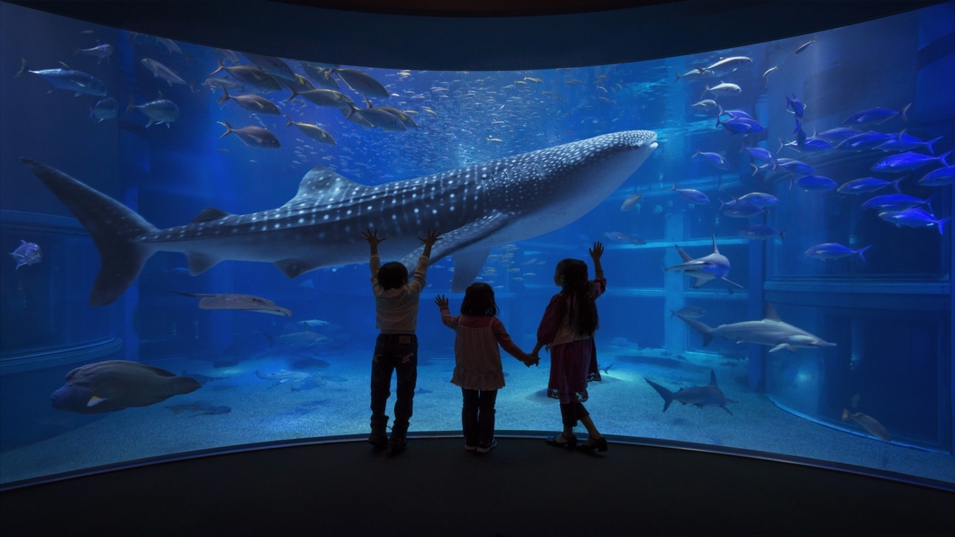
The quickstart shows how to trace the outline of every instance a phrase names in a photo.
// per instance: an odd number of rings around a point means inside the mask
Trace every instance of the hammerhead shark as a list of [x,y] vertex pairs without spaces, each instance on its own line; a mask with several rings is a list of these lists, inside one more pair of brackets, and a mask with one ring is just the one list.
[[706,406],[716,406],[722,408],[732,416],[732,412],[725,406],[727,402],[738,403],[738,401],[731,400],[725,397],[717,385],[715,371],[711,370],[711,380],[708,386],[693,387],[673,392],[662,386],[647,379],[645,379],[648,384],[656,390],[659,395],[665,400],[663,411],[665,412],[673,401],[677,401],[685,405],[688,404],[702,408]]
[[682,264],[666,268],[665,271],[682,271],[695,278],[694,289],[698,288],[707,282],[715,279],[719,279],[742,289],[742,286],[725,278],[730,272],[730,261],[719,252],[714,234],[713,236],[713,250],[711,254],[699,258],[693,259],[677,245],[675,246],[683,261]]
[[721,325],[714,329],[695,319],[676,313],[679,318],[703,335],[703,345],[707,346],[714,337],[720,337],[726,339],[733,339],[740,343],[752,343],[772,346],[771,353],[784,349],[794,352],[798,348],[819,348],[836,346],[836,344],[827,342],[812,334],[782,321],[772,304],[766,303],[766,316],[761,321],[747,321]]
[[186,253],[190,275],[199,275],[223,260],[271,262],[290,279],[317,268],[367,262],[368,254],[358,233],[370,227],[388,239],[378,247],[382,258],[398,259],[412,269],[424,247],[417,238],[430,229],[439,229],[443,234],[432,250],[432,262],[452,255],[455,269],[450,291],[461,292],[476,278],[493,246],[533,238],[565,226],[592,210],[632,175],[657,147],[655,132],[638,130],[619,132],[468,166],[437,174],[378,185],[360,185],[325,167],[315,167],[303,177],[296,196],[281,207],[239,216],[214,208],[205,208],[189,224],[160,230],[127,207],[54,168],[27,158],[20,159],[77,217],[97,245],[102,263],[89,300],[92,306],[105,306],[117,300],[136,279],[147,259],[158,250]]

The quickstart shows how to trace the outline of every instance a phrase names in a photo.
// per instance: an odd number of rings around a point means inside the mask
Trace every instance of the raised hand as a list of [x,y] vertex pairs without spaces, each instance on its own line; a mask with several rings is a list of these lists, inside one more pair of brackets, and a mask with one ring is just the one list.
[[377,237],[377,229],[373,230],[369,228],[362,232],[362,238],[367,241],[370,245],[374,247],[378,245],[382,241],[386,240],[386,237]]
[[598,261],[604,252],[604,248],[601,242],[598,241],[593,244],[593,248],[589,248],[588,251],[590,255],[594,261]]
[[435,301],[436,305],[440,308],[447,308],[449,304],[449,300],[443,295],[437,295],[435,299]]
[[426,257],[430,257],[432,247],[436,241],[440,239],[440,235],[437,230],[433,230],[433,231],[429,229],[427,232],[427,237],[425,238],[418,237],[419,240],[423,242],[425,246],[423,254]]

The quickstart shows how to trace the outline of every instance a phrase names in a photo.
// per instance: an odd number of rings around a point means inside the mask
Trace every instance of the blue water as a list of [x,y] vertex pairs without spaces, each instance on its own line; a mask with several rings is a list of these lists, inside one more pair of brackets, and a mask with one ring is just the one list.
[[[383,185],[619,131],[655,130],[659,147],[635,173],[584,217],[555,231],[519,242],[495,244],[477,278],[494,286],[504,324],[520,347],[531,350],[541,314],[555,288],[552,277],[556,262],[567,257],[587,259],[587,246],[603,240],[609,291],[599,302],[598,354],[605,380],[591,384],[590,410],[604,434],[694,442],[848,464],[952,483],[952,231],[894,226],[860,205],[875,195],[895,193],[892,187],[857,196],[790,186],[802,176],[754,170],[742,148],[756,146],[805,163],[840,185],[863,176],[895,181],[903,174],[871,171],[873,165],[901,151],[888,149],[800,151],[780,144],[796,140],[796,120],[785,100],[795,97],[807,106],[800,124],[807,138],[839,126],[855,112],[878,107],[906,112],[856,129],[937,141],[911,151],[939,156],[955,148],[955,18],[952,3],[869,23],[735,49],[638,63],[539,71],[427,72],[357,67],[386,87],[391,96],[370,101],[406,111],[419,126],[400,133],[362,127],[336,110],[289,98],[289,90],[261,93],[295,121],[319,125],[338,140],[333,147],[308,138],[281,116],[253,114],[203,84],[225,52],[184,42],[176,53],[157,39],[1,4],[0,89],[0,245],[10,253],[25,239],[42,247],[42,261],[16,269],[12,257],[0,262],[0,455],[3,483],[131,460],[262,441],[366,433],[368,415],[368,360],[376,334],[367,263],[324,267],[289,280],[271,264],[225,260],[199,276],[190,276],[182,253],[156,252],[129,289],[107,307],[87,304],[100,263],[97,247],[73,214],[17,160],[24,156],[52,166],[119,201],[160,229],[186,224],[208,206],[240,215],[279,207],[293,197],[308,169],[321,165],[363,185]],[[88,416],[54,409],[48,400],[70,370],[89,363],[116,359],[143,362],[178,374],[214,377],[199,390],[146,407]],[[433,298],[449,292],[455,261],[441,257],[430,268],[419,316],[420,370],[412,432],[459,431],[459,391],[448,382],[453,364],[453,332],[441,325]],[[693,305],[707,311],[699,320],[711,327],[762,318],[766,302],[774,304],[782,320],[837,346],[768,353],[771,347],[716,339],[711,344],[669,311]],[[543,396],[548,360],[531,370],[505,356],[507,384],[498,400],[498,430],[549,431],[559,427],[557,407]],[[120,106],[118,117],[91,124],[88,110],[101,98],[53,89],[37,75],[20,71],[22,57],[30,70],[59,68],[58,61],[101,79]],[[643,379],[675,389],[708,384],[712,369],[732,411],[676,405],[661,414],[662,400]],[[293,312],[289,318],[251,312],[200,310],[197,299],[175,293],[240,293],[264,297]],[[742,288],[715,279],[694,290],[692,277],[663,270],[681,263],[676,244],[694,259],[712,253],[712,236],[732,266],[727,278]],[[723,82],[739,85],[740,94],[717,97],[720,107],[750,113],[764,132],[735,135],[717,124],[717,111],[693,106],[707,89]],[[943,164],[934,162],[905,174],[900,192],[931,202],[924,208],[938,222],[952,216],[952,186],[924,187],[918,179]],[[773,193],[780,204],[750,220],[728,217],[720,205],[751,192]],[[160,99],[160,95],[179,106],[178,121],[146,127],[146,115],[125,105]],[[267,128],[281,143],[279,150],[249,147],[219,123]],[[807,248],[833,242],[865,254],[826,260],[808,257]],[[738,55],[752,61],[704,78],[680,75]],[[142,66],[143,57],[160,61],[190,85],[169,85]],[[324,336],[314,345],[269,344],[269,338],[308,330]],[[843,409],[879,422],[891,439],[884,441],[852,419],[842,421]],[[754,241],[738,233],[760,222],[786,234]],[[303,372],[312,378],[279,384],[257,377],[282,370]],[[115,50],[107,61],[71,51],[111,43]],[[695,205],[669,188],[704,192],[711,203]],[[730,169],[719,170],[694,153],[721,153]],[[341,83],[342,91],[364,109],[363,97]],[[635,193],[643,196],[631,209],[621,207]],[[229,413],[203,414],[214,406],[229,406]],[[452,312],[460,306],[461,294],[450,294]],[[354,249],[367,251],[354,229]],[[288,64],[302,75],[301,63],[289,57]]]

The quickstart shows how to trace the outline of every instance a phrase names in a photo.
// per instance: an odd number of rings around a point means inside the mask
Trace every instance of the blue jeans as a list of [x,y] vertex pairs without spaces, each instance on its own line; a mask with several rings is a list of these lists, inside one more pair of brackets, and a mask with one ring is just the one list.
[[462,420],[463,432],[466,444],[471,446],[488,445],[494,440],[495,418],[495,405],[497,390],[472,390],[462,388],[463,399]]
[[372,363],[371,382],[371,402],[372,418],[384,418],[387,401],[390,396],[390,389],[392,373],[396,372],[397,379],[396,400],[394,408],[394,419],[392,432],[404,435],[407,431],[413,411],[413,398],[416,385],[418,340],[415,334],[380,334],[377,339]]

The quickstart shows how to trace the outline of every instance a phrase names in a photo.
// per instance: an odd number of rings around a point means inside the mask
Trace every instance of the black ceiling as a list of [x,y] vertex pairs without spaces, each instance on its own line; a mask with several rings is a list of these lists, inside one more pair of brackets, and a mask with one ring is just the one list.
[[120,1],[14,0],[10,3],[91,22],[204,45],[283,57],[354,65],[433,70],[501,70],[563,67],[630,62],[720,49],[804,34],[879,18],[935,4],[942,0],[469,0],[465,1],[443,0],[281,0],[185,1],[129,0]]

